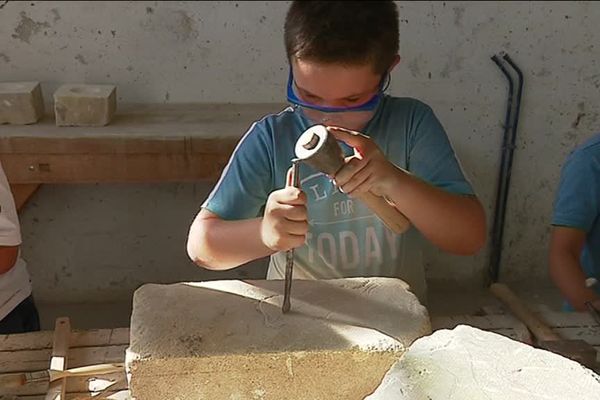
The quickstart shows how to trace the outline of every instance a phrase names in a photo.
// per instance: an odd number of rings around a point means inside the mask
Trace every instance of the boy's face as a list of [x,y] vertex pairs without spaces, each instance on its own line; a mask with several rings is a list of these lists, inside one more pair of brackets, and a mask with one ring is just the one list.
[[[369,101],[378,93],[384,75],[376,73],[370,64],[362,65],[351,65],[329,64],[320,63],[298,59],[293,59],[292,64],[292,73],[294,78],[296,95],[305,102],[317,106],[342,108],[359,106]],[[316,123],[341,126],[348,129],[359,130],[363,128],[373,116],[374,111],[359,111],[336,113],[325,113],[305,109],[304,112],[309,119]]]

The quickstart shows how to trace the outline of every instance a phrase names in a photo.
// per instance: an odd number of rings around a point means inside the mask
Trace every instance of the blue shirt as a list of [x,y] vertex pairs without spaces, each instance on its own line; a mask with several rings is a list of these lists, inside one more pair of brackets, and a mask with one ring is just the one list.
[[[308,199],[309,230],[306,244],[295,251],[294,279],[319,279],[361,276],[398,277],[406,281],[421,300],[425,301],[425,276],[421,252],[421,235],[413,228],[401,235],[394,234],[364,205],[339,191],[328,177],[304,164],[300,164],[300,184]],[[261,216],[269,193],[285,186],[286,173],[294,156],[294,147],[298,138],[311,124],[298,109],[290,107],[275,115],[269,115],[254,123],[238,144],[218,183],[202,206],[226,220],[246,219]],[[362,132],[371,138],[391,162],[429,183],[449,192],[467,195],[473,194],[472,188],[465,178],[444,129],[429,106],[414,99],[385,96],[371,120]],[[268,279],[282,279],[285,271],[285,253],[271,255]],[[352,150],[341,142],[346,154],[352,154]]]
[[[585,244],[580,257],[580,263],[587,277],[594,277],[600,281],[600,132],[575,149],[568,157],[562,169],[560,182],[555,201],[552,225],[569,227],[579,229],[586,233]],[[596,286],[596,291],[600,292],[600,287]]]

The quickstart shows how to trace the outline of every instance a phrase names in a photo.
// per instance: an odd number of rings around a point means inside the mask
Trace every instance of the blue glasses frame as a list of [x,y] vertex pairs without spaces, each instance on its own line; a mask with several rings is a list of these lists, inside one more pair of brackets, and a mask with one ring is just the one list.
[[348,107],[334,107],[320,106],[305,102],[297,96],[293,89],[294,82],[292,70],[290,67],[287,88],[287,101],[292,104],[310,109],[328,113],[362,111],[371,111],[375,109],[389,86],[391,79],[389,72],[381,78],[378,91],[371,99],[361,105]]

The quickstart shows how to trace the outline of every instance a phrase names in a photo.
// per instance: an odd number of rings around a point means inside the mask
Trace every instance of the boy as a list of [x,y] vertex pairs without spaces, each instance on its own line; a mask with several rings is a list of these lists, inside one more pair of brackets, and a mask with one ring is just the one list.
[[600,284],[587,288],[586,279],[591,283],[600,279],[600,132],[588,140],[571,153],[562,169],[561,178],[555,201],[554,209],[549,257],[550,276],[568,302],[564,309],[583,311],[587,310],[585,302],[589,302],[600,311]]
[[[286,15],[284,39],[289,63],[288,100],[293,106],[276,115],[269,115],[254,124],[240,141],[220,179],[191,226],[188,241],[188,254],[199,265],[216,270],[230,269],[255,259],[271,256],[267,278],[282,279],[285,274],[285,251],[295,247],[294,279],[320,279],[359,276],[402,277],[421,300],[425,301],[425,274],[420,252],[420,234],[442,249],[457,254],[473,254],[483,246],[485,239],[485,217],[482,207],[462,173],[444,130],[429,107],[415,99],[390,97],[383,94],[393,69],[398,63],[398,12],[394,2],[312,1],[294,1]],[[306,129],[316,123],[344,128],[330,128],[330,132],[340,141],[349,157],[345,166],[333,177],[328,177],[304,165],[300,166],[301,190],[285,186],[287,171],[294,156],[294,143]],[[352,197],[364,191],[387,197],[411,221],[414,228],[400,236],[389,231],[371,211]]]
[[25,262],[20,258],[19,249],[21,242],[20,228],[14,200],[5,174],[0,163],[0,334],[9,334],[36,331],[40,330],[38,313],[31,295],[31,284]]

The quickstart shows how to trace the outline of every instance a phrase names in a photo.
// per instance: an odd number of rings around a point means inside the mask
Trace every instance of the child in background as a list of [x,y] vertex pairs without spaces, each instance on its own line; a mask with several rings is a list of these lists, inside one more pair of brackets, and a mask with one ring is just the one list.
[[22,333],[40,330],[39,315],[32,296],[32,289],[30,279],[25,262],[20,256],[21,232],[14,200],[5,174],[0,163],[0,334],[7,334]]

